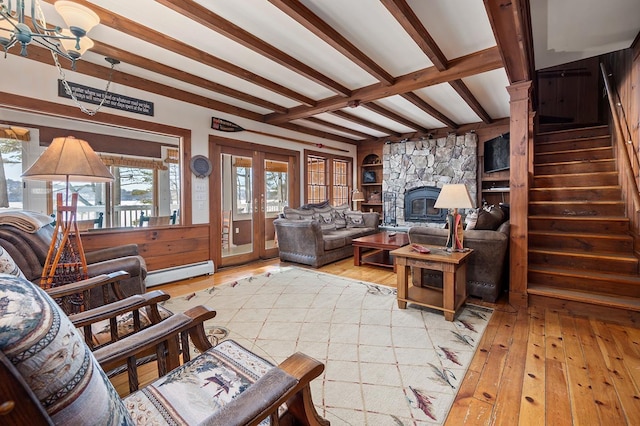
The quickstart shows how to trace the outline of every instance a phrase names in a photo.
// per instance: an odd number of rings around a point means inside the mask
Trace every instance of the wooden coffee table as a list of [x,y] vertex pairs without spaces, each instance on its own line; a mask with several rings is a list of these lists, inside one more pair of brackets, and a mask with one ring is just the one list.
[[[384,231],[371,235],[354,239],[352,243],[354,250],[354,265],[359,266],[362,264],[369,264],[386,267],[393,268],[395,273],[395,266],[393,257],[388,253],[391,251],[407,245],[409,241],[407,233],[396,233]],[[376,249],[373,253],[367,254],[363,256],[362,251],[363,248]]]
[[[394,256],[398,267],[397,282],[397,300],[399,309],[405,309],[408,302],[414,303],[443,311],[446,321],[453,321],[456,311],[465,301],[467,297],[466,284],[466,263],[473,250],[470,249],[464,252],[447,252],[442,247],[425,245],[432,252],[424,254],[414,251],[410,245],[392,251],[390,255]],[[421,269],[429,269],[443,272],[443,288],[437,288],[409,285],[410,267],[418,268],[416,272],[421,277]]]

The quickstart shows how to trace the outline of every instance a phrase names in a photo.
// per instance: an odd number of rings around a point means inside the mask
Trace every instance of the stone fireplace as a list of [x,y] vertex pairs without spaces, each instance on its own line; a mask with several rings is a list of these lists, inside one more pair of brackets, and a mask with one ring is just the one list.
[[477,200],[477,136],[474,132],[463,135],[452,134],[438,139],[430,139],[424,138],[396,143],[386,143],[383,148],[383,193],[394,197],[394,203],[385,203],[385,209],[394,209],[394,211],[384,211],[385,215],[395,218],[396,225],[401,227],[420,226],[442,227],[446,220],[446,212],[432,207],[442,185],[450,183],[464,183],[469,190],[472,200]]

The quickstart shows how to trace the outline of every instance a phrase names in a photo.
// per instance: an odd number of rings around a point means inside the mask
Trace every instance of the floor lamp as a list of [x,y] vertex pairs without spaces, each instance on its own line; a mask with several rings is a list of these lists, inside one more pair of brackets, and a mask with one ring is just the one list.
[[87,278],[87,267],[86,260],[76,221],[78,193],[73,193],[69,201],[69,182],[106,182],[111,181],[115,178],[86,141],[69,136],[54,139],[50,145],[29,169],[22,174],[23,178],[30,180],[55,181],[65,180],[66,188],[64,203],[61,192],[57,196],[57,208],[55,228],[43,270],[40,285],[44,288],[54,287]]
[[433,208],[444,208],[449,209],[449,213],[447,219],[449,234],[446,246],[449,251],[458,251],[463,250],[463,227],[461,217],[458,213],[458,208],[473,208],[473,204],[467,188],[464,184],[445,184],[442,188]]

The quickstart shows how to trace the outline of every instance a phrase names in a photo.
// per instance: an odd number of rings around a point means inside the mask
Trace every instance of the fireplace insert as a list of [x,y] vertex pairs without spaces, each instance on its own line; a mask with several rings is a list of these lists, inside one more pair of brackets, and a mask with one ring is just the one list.
[[405,221],[414,222],[427,222],[446,223],[447,210],[433,207],[440,192],[440,188],[429,186],[424,186],[411,189],[406,191],[404,199],[405,207]]

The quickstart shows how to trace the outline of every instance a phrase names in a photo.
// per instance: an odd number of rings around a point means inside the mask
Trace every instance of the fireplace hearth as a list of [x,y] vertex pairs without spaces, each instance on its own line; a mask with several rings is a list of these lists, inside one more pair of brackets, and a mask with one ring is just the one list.
[[434,205],[440,192],[440,188],[429,186],[423,186],[408,190],[405,194],[405,221],[412,222],[423,222],[446,223],[447,210],[435,208]]

